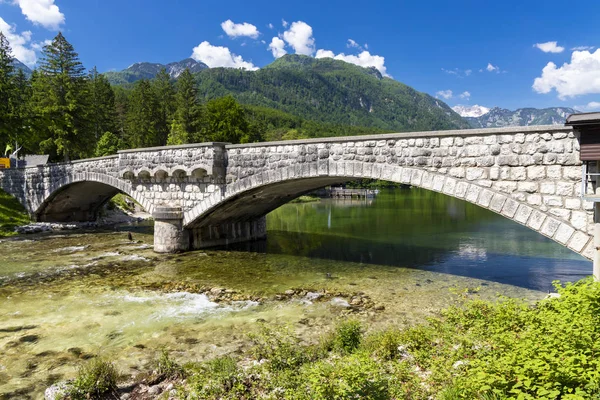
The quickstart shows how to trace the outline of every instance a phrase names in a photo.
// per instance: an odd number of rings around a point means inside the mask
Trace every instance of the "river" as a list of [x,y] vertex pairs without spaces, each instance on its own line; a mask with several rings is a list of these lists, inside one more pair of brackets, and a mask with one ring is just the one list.
[[[591,274],[591,262],[537,233],[486,210],[440,194],[414,188],[382,191],[376,198],[349,201],[327,200],[311,203],[286,204],[267,216],[268,239],[262,242],[174,255],[159,255],[152,252],[151,226],[122,227],[115,231],[75,232],[26,236],[0,240],[0,398],[38,398],[48,385],[74,376],[79,365],[96,354],[114,361],[122,373],[132,376],[152,368],[152,361],[164,347],[179,361],[194,361],[240,351],[248,345],[247,333],[256,329],[258,321],[289,326],[306,341],[315,340],[338,319],[349,315],[362,320],[373,330],[388,326],[418,323],[456,300],[457,292],[490,300],[501,294],[536,301],[552,289],[552,280],[573,281]],[[126,231],[132,232],[133,241],[128,240]]]

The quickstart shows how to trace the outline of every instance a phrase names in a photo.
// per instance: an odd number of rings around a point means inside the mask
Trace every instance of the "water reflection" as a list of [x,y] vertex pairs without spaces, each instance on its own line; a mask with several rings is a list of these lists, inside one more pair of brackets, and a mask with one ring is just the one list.
[[266,242],[239,245],[234,248],[275,254],[298,255],[314,258],[412,268],[483,279],[538,290],[550,290],[552,280],[570,281],[577,280],[591,273],[591,263],[568,249],[533,231],[494,213],[466,202],[437,193],[414,188],[410,189],[382,191],[377,198],[366,201],[347,201],[325,200],[316,203],[288,204],[269,214],[267,221],[269,233]]

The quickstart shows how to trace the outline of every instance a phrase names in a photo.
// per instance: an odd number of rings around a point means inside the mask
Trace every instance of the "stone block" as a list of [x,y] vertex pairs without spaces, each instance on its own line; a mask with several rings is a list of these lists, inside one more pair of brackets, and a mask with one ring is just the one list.
[[586,230],[588,223],[588,213],[583,211],[572,211],[570,221],[571,225],[576,229],[581,230]]
[[443,189],[443,193],[450,195],[454,195],[456,188],[457,181],[454,179],[450,178],[446,178],[445,183]]
[[434,178],[432,188],[434,190],[440,192],[442,191],[444,185],[445,177],[440,175],[436,175]]
[[470,202],[476,204],[482,188],[479,187],[475,185],[469,185],[467,192],[465,196],[465,199]]
[[528,179],[533,180],[537,180],[544,179],[546,176],[546,168],[543,166],[531,166],[527,167],[527,175]]
[[554,183],[552,182],[541,182],[540,185],[540,193],[545,194],[551,194],[551,195],[555,194],[556,190],[556,187]]
[[[499,194],[494,194],[492,199],[489,205],[489,208],[494,211],[500,213],[507,199],[507,197],[503,195]],[[480,202],[483,195],[483,193],[481,197],[480,195]]]
[[507,198],[502,209],[501,213],[506,216],[512,219],[515,215],[519,206],[519,203],[513,199]]
[[589,241],[590,241],[590,237],[586,234],[582,232],[577,231],[572,236],[569,242],[568,243],[568,247],[576,252],[581,252]]
[[566,224],[562,223],[561,223],[558,228],[554,236],[554,239],[560,243],[564,245],[566,245],[574,233],[575,231],[572,227]]
[[539,231],[541,228],[546,218],[545,214],[539,211],[535,210],[534,209],[526,225],[537,231]]
[[522,224],[526,224],[533,211],[534,210],[530,207],[525,205],[520,205],[517,211],[515,218],[516,221],[522,223]]
[[469,184],[465,182],[459,181],[456,186],[454,196],[458,198],[464,198],[466,195],[467,191],[469,187]]
[[566,198],[565,201],[565,207],[568,209],[573,210],[577,210],[581,208],[581,199],[577,198]]

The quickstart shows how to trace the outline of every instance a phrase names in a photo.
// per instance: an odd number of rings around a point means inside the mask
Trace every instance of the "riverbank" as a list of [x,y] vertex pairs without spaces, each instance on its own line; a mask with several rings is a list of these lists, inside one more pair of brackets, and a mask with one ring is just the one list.
[[468,291],[459,295],[455,304],[427,322],[403,329],[393,327],[365,334],[366,327],[354,318],[343,318],[332,330],[313,335],[311,343],[302,340],[286,327],[262,324],[259,331],[248,335],[249,348],[240,354],[230,354],[202,362],[184,359],[175,361],[166,350],[152,362],[153,369],[143,372],[119,385],[116,372],[100,376],[100,371],[113,370],[112,362],[95,360],[87,364],[74,381],[62,386],[65,392],[74,394],[74,398],[83,398],[91,393],[98,393],[97,387],[88,383],[92,375],[106,393],[112,392],[122,399],[190,398],[217,399],[324,399],[347,398],[382,399],[506,399],[511,398],[534,399],[588,399],[600,395],[598,382],[599,358],[592,356],[600,350],[598,308],[600,304],[600,284],[588,279],[557,287],[558,295],[540,301],[533,306],[515,299],[502,299],[494,302],[470,299]]
[[0,237],[12,236],[16,234],[15,229],[16,227],[28,224],[31,221],[25,210],[19,202],[15,198],[0,190]]

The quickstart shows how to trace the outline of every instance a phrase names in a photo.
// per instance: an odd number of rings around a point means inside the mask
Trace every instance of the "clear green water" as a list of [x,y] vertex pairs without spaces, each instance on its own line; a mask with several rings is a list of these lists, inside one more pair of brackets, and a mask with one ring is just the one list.
[[[257,320],[289,325],[307,340],[314,340],[350,311],[330,300],[341,293],[349,302],[353,293],[362,292],[385,310],[364,309],[350,313],[365,321],[370,330],[386,326],[412,324],[453,302],[452,291],[480,287],[478,296],[493,299],[498,293],[535,300],[543,296],[553,279],[574,280],[591,273],[591,264],[557,244],[529,230],[479,208],[435,193],[413,189],[383,192],[374,200],[354,202],[327,201],[287,205],[268,215],[268,241],[221,250],[199,251],[176,255],[153,254],[151,230],[143,227],[133,231],[134,243],[128,241],[126,232],[91,232],[21,237],[0,241],[0,398],[39,398],[46,386],[57,381],[72,378],[81,362],[95,353],[115,361],[123,374],[132,375],[151,368],[150,361],[165,347],[179,360],[193,361],[242,350],[247,346],[247,333],[257,328]],[[275,296],[293,288],[332,293],[325,301],[308,302],[300,298],[277,300]],[[215,303],[200,292],[214,287],[231,289],[233,301]]]

